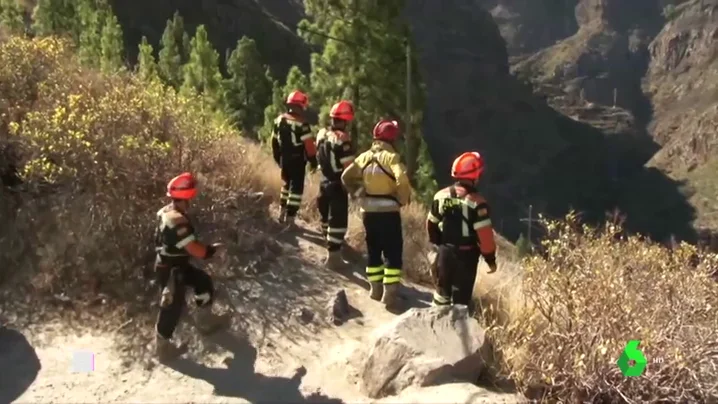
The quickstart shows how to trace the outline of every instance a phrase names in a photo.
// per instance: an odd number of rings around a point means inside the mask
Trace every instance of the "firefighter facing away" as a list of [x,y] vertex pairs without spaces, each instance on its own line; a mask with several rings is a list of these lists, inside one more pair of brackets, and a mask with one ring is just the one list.
[[344,262],[341,255],[341,250],[347,230],[348,222],[348,209],[349,199],[341,180],[342,172],[356,159],[350,136],[348,134],[347,127],[354,118],[354,108],[351,102],[343,100],[334,105],[330,111],[331,124],[329,128],[321,129],[317,136],[317,154],[321,175],[320,190],[317,202],[317,206],[320,213],[322,232],[327,242],[328,255],[325,264],[329,269],[338,269]]
[[373,129],[373,144],[369,150],[359,155],[351,165],[342,173],[342,181],[352,198],[359,198],[363,216],[368,254],[368,261],[366,275],[370,284],[370,297],[375,300],[381,300],[390,309],[394,309],[402,272],[403,238],[400,211],[401,207],[409,203],[411,190],[405,167],[401,162],[395,146],[400,130],[397,121],[380,120]]
[[198,308],[196,323],[198,330],[203,334],[209,334],[229,325],[231,319],[226,315],[216,315],[211,311],[215,293],[212,279],[207,273],[191,265],[190,259],[194,258],[206,260],[212,258],[220,246],[219,244],[206,245],[198,240],[194,228],[187,215],[190,202],[197,194],[196,180],[191,173],[183,173],[171,180],[167,186],[167,195],[172,201],[157,212],[159,223],[156,234],[157,242],[157,255],[155,263],[155,271],[161,290],[160,310],[156,325],[156,352],[160,360],[171,360],[187,351],[186,345],[177,345],[172,342],[172,337],[186,304],[185,298],[187,286],[194,290],[195,302]]
[[453,163],[450,176],[457,182],[453,185],[436,192],[427,220],[427,229],[430,241],[434,245],[435,261],[431,264],[436,287],[433,297],[433,305],[443,305],[458,304],[470,306],[479,260],[482,255],[492,274],[496,269],[496,246],[490,216],[490,209],[485,199],[477,193],[476,188],[479,179],[484,170],[484,160],[478,152],[468,152],[459,156]]
[[281,169],[281,176],[284,183],[281,191],[280,204],[281,209],[280,222],[292,224],[301,205],[306,171],[307,161],[313,170],[317,168],[316,153],[316,148],[310,125],[304,121],[304,114],[309,103],[308,96],[300,91],[292,91],[286,99],[287,112],[279,115],[274,122],[272,136],[272,150],[274,159]]

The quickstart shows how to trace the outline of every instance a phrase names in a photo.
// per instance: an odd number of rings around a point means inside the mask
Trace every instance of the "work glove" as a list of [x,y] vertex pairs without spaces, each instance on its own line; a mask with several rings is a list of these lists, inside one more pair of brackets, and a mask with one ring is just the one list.
[[490,262],[492,263],[487,263],[488,267],[489,265],[489,270],[487,273],[491,274],[497,271],[497,266],[496,262]]
[[309,159],[310,172],[313,173],[317,171],[318,167],[318,162],[316,158],[316,157]]
[[223,247],[223,243],[213,243],[207,247],[206,255],[205,255],[204,259],[210,259],[216,254],[219,249]]

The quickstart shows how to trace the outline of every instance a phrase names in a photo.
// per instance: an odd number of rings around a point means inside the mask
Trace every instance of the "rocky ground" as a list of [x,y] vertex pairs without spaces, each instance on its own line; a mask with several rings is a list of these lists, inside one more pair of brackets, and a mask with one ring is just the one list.
[[[364,282],[352,268],[342,273],[329,272],[318,264],[324,252],[317,242],[317,234],[303,223],[300,231],[280,236],[281,257],[252,281],[227,279],[220,282],[223,305],[235,313],[232,330],[202,339],[194,338],[190,354],[170,365],[159,365],[145,357],[134,360],[124,353],[115,334],[57,324],[37,324],[26,329],[4,328],[0,330],[0,366],[5,369],[0,376],[0,402],[372,402],[459,402],[474,403],[519,402],[519,396],[487,390],[459,380],[478,380],[482,367],[483,333],[476,321],[459,310],[444,312],[429,307],[430,292],[420,287],[408,285],[403,290],[404,308],[416,307],[399,317],[386,311],[382,305],[369,299]],[[88,373],[72,373],[73,351],[92,351],[95,356],[95,371]],[[188,320],[181,335],[193,331]],[[420,387],[420,384],[441,384],[435,387]]]

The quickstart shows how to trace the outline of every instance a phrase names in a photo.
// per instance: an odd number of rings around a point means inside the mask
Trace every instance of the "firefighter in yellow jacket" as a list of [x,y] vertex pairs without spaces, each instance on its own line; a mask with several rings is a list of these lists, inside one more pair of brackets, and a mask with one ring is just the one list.
[[349,194],[354,198],[359,198],[363,217],[368,255],[366,275],[370,284],[370,295],[373,300],[380,300],[390,309],[394,308],[402,272],[403,238],[400,211],[401,207],[409,203],[411,190],[405,168],[395,147],[395,142],[400,133],[397,121],[380,120],[373,129],[373,144],[369,150],[359,155],[355,160],[343,173],[341,179]]

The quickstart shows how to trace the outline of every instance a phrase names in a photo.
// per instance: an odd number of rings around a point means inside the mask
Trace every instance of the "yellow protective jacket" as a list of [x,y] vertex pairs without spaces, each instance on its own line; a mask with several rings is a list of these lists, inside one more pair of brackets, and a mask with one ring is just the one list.
[[369,150],[359,155],[342,173],[341,180],[349,194],[361,198],[361,212],[384,212],[399,211],[401,207],[409,203],[410,199],[411,189],[404,165],[400,162],[400,157],[392,145],[383,141],[375,141]]

